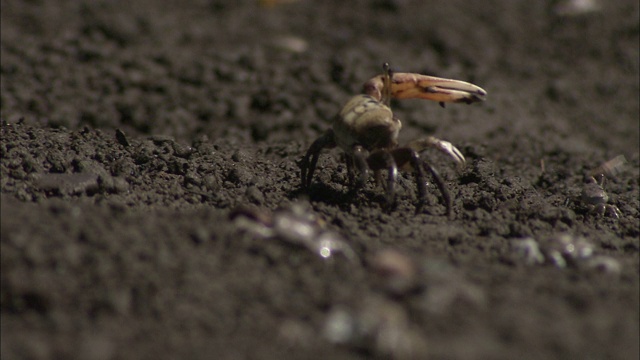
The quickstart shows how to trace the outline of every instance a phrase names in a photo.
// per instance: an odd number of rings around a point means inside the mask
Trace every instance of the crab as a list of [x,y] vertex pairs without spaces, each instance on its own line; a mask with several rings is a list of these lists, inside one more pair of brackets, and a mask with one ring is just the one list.
[[620,217],[621,212],[617,206],[608,203],[609,199],[607,192],[603,188],[605,177],[602,173],[601,175],[587,177],[585,184],[582,191],[582,200],[589,212],[597,215],[601,217],[606,214],[611,217],[616,219]]
[[[383,170],[388,172],[386,184],[386,203],[390,208],[395,202],[395,186],[399,168],[408,171],[414,170],[419,199],[415,211],[420,212],[426,201],[427,187],[426,174],[430,173],[443,197],[447,216],[451,219],[452,211],[452,200],[444,181],[436,169],[420,157],[420,153],[427,148],[434,148],[451,157],[461,168],[465,163],[465,157],[452,143],[430,136],[412,141],[404,146],[398,146],[398,134],[401,128],[401,122],[393,114],[390,108],[391,98],[402,99],[417,98],[435,101],[444,107],[444,102],[463,103],[470,104],[484,100],[487,93],[482,88],[466,82],[411,73],[394,73],[387,62],[383,66],[383,74],[373,77],[364,84],[362,94],[352,97],[332,120],[332,127],[316,140],[312,144],[301,161],[301,181],[303,189],[307,189],[311,186],[313,177],[320,154],[323,149],[339,147],[345,152],[349,184],[354,191],[361,188],[365,183],[371,170],[375,173],[377,182],[381,183]],[[357,179],[354,169],[360,171]]]
[[614,176],[621,171],[622,167],[627,163],[626,158],[622,155],[607,161],[592,171],[585,178],[585,184],[583,188],[581,196],[582,200],[589,212],[593,213],[601,217],[607,215],[616,219],[620,217],[621,212],[617,206],[609,203],[609,197],[607,193],[604,189],[605,175]]

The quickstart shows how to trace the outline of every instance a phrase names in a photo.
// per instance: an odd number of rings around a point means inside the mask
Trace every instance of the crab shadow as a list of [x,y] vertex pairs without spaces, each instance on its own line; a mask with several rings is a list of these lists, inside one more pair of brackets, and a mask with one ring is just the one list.
[[348,209],[351,205],[360,206],[373,206],[378,205],[383,209],[385,205],[385,197],[370,190],[366,189],[354,189],[350,188],[347,190],[339,189],[334,186],[322,183],[313,183],[308,189],[298,188],[290,192],[287,196],[291,199],[300,199],[304,198],[312,202],[318,202],[344,209]]
[[335,188],[335,187],[322,183],[314,183],[307,189],[300,187],[290,192],[287,196],[291,199],[300,199],[305,198],[312,202],[321,202],[329,205],[341,207],[353,202],[357,195],[353,190],[343,191]]

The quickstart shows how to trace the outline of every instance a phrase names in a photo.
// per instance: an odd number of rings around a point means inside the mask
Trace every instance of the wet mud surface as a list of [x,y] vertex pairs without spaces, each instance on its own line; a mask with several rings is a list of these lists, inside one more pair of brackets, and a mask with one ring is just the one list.
[[[420,1],[293,1],[269,7],[254,1],[3,1],[1,11],[1,347],[2,359],[232,359],[343,359],[388,358],[475,359],[550,358],[637,359],[639,330],[639,9],[637,1],[610,1],[588,12],[566,13],[559,1],[424,2]],[[416,214],[417,193],[412,173],[400,175],[396,208],[384,209],[384,192],[372,181],[355,195],[348,190],[346,170],[338,149],[324,152],[309,192],[301,192],[299,162],[309,145],[329,127],[329,120],[387,60],[398,71],[417,72],[472,82],[489,91],[486,103],[446,106],[417,100],[393,101],[394,114],[402,120],[401,144],[430,134],[453,142],[468,160],[460,171],[445,156],[429,150],[424,154],[441,172],[454,198],[453,219],[447,219],[439,191],[430,183],[426,209]],[[620,217],[592,212],[581,198],[587,173],[620,154],[628,160],[603,186]],[[328,253],[313,242],[326,235],[349,251]],[[291,221],[312,232],[307,238],[290,238]],[[229,219],[237,207],[249,210]],[[292,213],[303,208],[302,220]]]

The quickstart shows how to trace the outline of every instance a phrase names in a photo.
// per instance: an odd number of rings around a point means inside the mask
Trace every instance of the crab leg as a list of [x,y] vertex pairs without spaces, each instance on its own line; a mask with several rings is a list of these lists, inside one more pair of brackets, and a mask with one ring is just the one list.
[[[466,103],[468,104],[485,100],[486,92],[485,90],[473,84],[462,81],[435,77],[413,73],[393,73],[391,81],[391,97],[398,99],[402,99],[419,98],[438,102],[442,104],[446,102],[461,103]],[[385,80],[385,74],[371,78],[363,86],[363,92],[375,98],[380,101],[384,98]]]
[[325,148],[332,148],[336,146],[333,130],[329,130],[322,136],[315,141],[308,150],[301,163],[301,182],[303,188],[309,188],[311,185],[313,176],[321,150]]

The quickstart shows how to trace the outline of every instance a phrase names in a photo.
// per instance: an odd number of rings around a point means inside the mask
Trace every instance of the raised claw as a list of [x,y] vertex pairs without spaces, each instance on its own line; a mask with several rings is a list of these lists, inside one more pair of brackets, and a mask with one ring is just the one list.
[[460,168],[461,167],[465,166],[466,160],[463,155],[452,143],[430,136],[425,138],[412,141],[407,146],[411,148],[417,152],[420,152],[429,147],[435,148],[440,151],[448,155],[454,159]]
[[594,177],[601,176],[614,177],[620,173],[627,161],[624,155],[619,155],[611,159],[594,169],[588,175]]
[[[447,102],[471,104],[477,102],[484,101],[487,94],[485,90],[473,84],[467,82],[412,73],[393,73],[391,81],[391,98],[400,99],[419,98],[443,103]],[[385,74],[371,78],[363,86],[363,92],[379,100],[383,99],[384,80]]]

